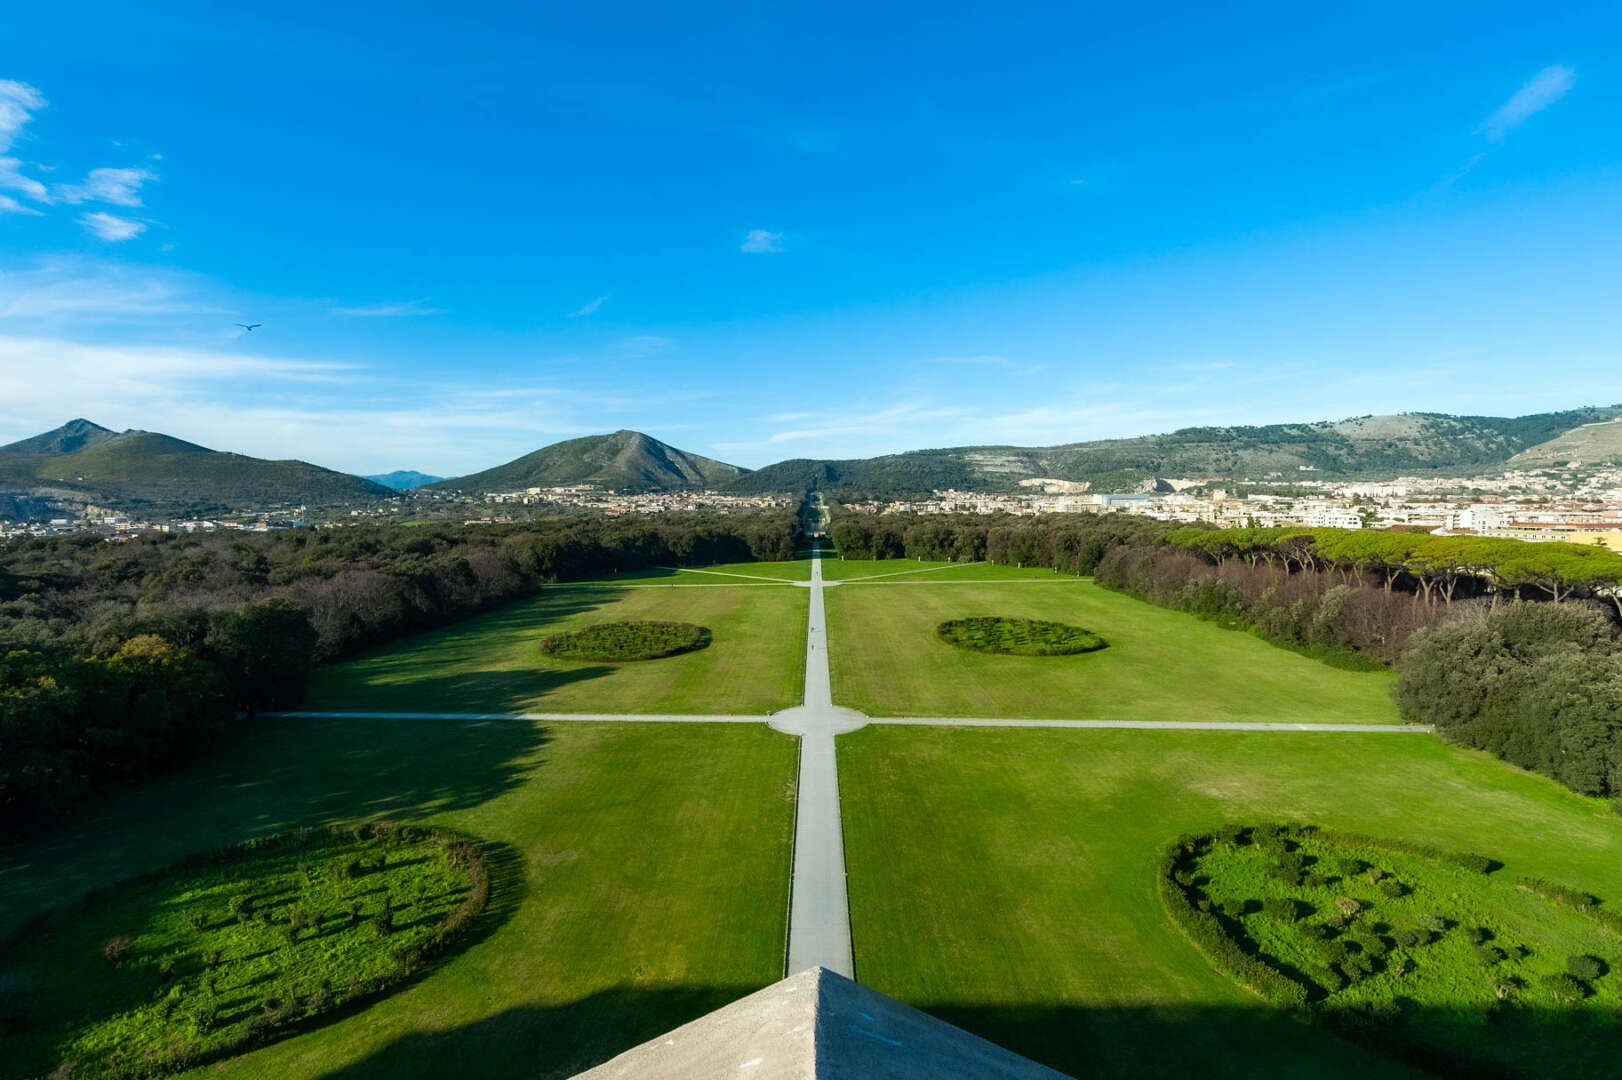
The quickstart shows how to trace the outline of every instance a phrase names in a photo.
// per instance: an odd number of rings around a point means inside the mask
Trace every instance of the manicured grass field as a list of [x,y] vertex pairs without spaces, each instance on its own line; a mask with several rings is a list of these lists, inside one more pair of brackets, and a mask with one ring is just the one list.
[[976,581],[985,580],[1078,580],[1069,575],[1061,575],[1050,569],[1011,567],[982,562],[962,564],[904,559],[880,560],[844,560],[824,555],[823,574],[825,580],[853,581],[862,580],[898,582],[944,580]]
[[[560,587],[443,629],[402,640],[315,673],[304,708],[330,711],[695,713],[756,715],[797,704],[801,699],[808,590],[764,585],[758,588],[680,589]],[[543,656],[538,644],[550,634],[595,624],[626,621],[682,621],[708,627],[713,637],[708,647],[679,656],[626,664],[566,661]]]
[[[1339,670],[1240,633],[1072,579],[1067,584],[845,585],[826,592],[834,702],[878,716],[938,716],[1297,722],[1399,722],[1386,673]],[[973,654],[938,641],[934,628],[942,621],[975,616],[1016,616],[1078,624],[1105,638],[1109,648],[1066,659]]]
[[782,976],[796,743],[761,726],[302,719],[261,723],[239,746],[170,780],[99,804],[94,817],[25,845],[0,848],[0,935],[39,907],[243,838],[302,825],[385,817],[438,823],[493,842],[491,912],[474,927],[466,948],[391,996],[316,1030],[210,1067],[198,1075],[288,1079],[327,1077],[567,1076]]
[[[1076,1076],[1395,1077],[1415,1074],[1371,1052],[1284,1017],[1216,972],[1165,917],[1154,887],[1159,845],[1181,833],[1206,832],[1226,822],[1292,820],[1497,857],[1504,876],[1535,875],[1590,890],[1622,908],[1622,818],[1547,781],[1423,735],[904,728],[874,726],[839,739],[841,793],[857,976],[864,982]],[[1485,1026],[1481,1013],[1465,1010],[1433,1022]]]

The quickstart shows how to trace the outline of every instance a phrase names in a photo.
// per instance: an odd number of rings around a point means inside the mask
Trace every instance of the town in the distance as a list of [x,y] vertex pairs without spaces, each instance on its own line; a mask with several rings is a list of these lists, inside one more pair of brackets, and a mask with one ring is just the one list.
[[844,461],[788,461],[753,471],[685,452],[635,431],[561,441],[480,473],[448,479],[410,470],[360,478],[295,461],[269,461],[220,452],[145,431],[115,433],[85,419],[0,448],[0,537],[96,533],[114,542],[153,533],[273,530],[301,526],[330,528],[364,522],[512,523],[555,513],[626,515],[702,511],[724,513],[794,506],[809,487],[837,494],[848,512],[899,515],[1118,513],[1224,528],[1288,526],[1385,529],[1622,547],[1622,405],[1509,418],[1409,414],[1263,427],[1186,429],[1166,435],[1039,448],[967,447]]

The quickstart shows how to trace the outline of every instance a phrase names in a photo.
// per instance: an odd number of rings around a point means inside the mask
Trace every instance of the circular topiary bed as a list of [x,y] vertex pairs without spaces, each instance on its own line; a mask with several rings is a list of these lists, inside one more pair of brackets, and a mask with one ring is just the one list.
[[237,845],[89,895],[76,904],[42,913],[0,946],[0,1075],[42,1076],[55,1070],[77,1078],[147,1077],[188,1068],[276,1039],[400,985],[464,936],[489,897],[487,861],[478,843],[443,829],[377,824],[293,832]]
[[1500,881],[1492,859],[1295,825],[1229,826],[1207,835],[1180,837],[1161,857],[1160,892],[1169,914],[1218,969],[1262,997],[1411,1063],[1457,1075],[1586,1076],[1612,1072],[1621,1035],[1622,975],[1611,972],[1611,963],[1622,961],[1622,916],[1608,913],[1594,896],[1538,880]]
[[705,648],[711,643],[711,633],[707,628],[688,623],[652,621],[628,621],[588,626],[582,629],[557,633],[542,640],[540,647],[543,654],[557,659],[614,662],[648,660],[672,656]]
[[962,648],[1005,655],[1032,656],[1059,656],[1079,654],[1103,649],[1108,644],[1101,637],[1083,628],[1058,622],[1002,617],[973,617],[942,622],[937,627],[937,636],[943,641]]

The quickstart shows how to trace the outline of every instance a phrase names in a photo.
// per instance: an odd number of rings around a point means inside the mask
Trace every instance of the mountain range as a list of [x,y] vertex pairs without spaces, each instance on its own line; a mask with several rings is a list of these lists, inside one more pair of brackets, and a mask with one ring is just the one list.
[[213,450],[163,434],[139,430],[115,432],[84,419],[75,419],[52,431],[0,447],[0,495],[16,499],[48,497],[172,517],[208,515],[280,504],[331,503],[359,500],[371,501],[392,493],[369,480],[295,460],[268,460]]
[[1573,462],[1622,461],[1622,406],[1584,408],[1511,418],[1420,413],[1358,417],[1334,422],[1183,429],[1165,434],[1038,447],[980,446],[921,450],[869,458],[788,460],[753,471],[681,450],[640,432],[625,430],[555,443],[491,469],[445,480],[407,469],[366,479],[295,460],[272,461],[213,450],[160,433],[137,430],[115,432],[83,419],[0,448],[0,517],[38,516],[49,500],[90,503],[158,516],[193,516],[287,504],[363,504],[415,490],[471,494],[571,485],[630,492],[685,490],[796,494],[815,488],[843,498],[905,496],[942,488],[1010,492],[1036,481],[1058,481],[1102,491],[1149,490],[1169,479],[1256,480],[1310,477],[1379,479],[1402,474],[1469,474],[1500,467],[1550,468]]
[[[1622,405],[1506,418],[1419,413],[1357,417],[1340,421],[1262,426],[1186,428],[1166,434],[1065,444],[1051,447],[979,446],[914,451],[865,459],[784,461],[749,473],[732,488],[752,492],[805,490],[812,486],[837,493],[900,494],[947,488],[986,491],[1018,490],[1020,480],[1048,479],[1087,484],[1094,490],[1128,491],[1150,487],[1163,478],[1275,479],[1303,474],[1342,478],[1375,478],[1441,472],[1467,473],[1516,461],[1593,460],[1622,452],[1622,437],[1613,446],[1605,441],[1607,433],[1618,433]],[[1564,437],[1566,447],[1539,458],[1540,449]]]
[[389,473],[364,476],[363,478],[395,491],[410,490],[440,481],[445,478],[412,470],[397,470]]

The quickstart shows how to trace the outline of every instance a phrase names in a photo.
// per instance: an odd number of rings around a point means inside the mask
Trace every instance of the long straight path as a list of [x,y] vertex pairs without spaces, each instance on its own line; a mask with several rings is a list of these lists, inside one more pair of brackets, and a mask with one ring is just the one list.
[[823,597],[822,567],[819,549],[813,551],[803,705],[774,715],[769,722],[775,728],[801,737],[786,971],[793,973],[818,965],[854,979],[835,744],[835,736],[864,726],[866,718],[853,710],[836,708],[832,703]]

